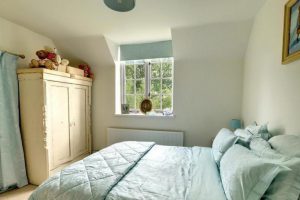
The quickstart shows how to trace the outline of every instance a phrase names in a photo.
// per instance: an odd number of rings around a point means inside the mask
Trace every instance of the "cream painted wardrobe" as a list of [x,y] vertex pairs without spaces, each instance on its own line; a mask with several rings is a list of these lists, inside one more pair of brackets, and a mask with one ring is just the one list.
[[91,92],[92,80],[84,77],[73,77],[69,74],[60,72],[43,69],[18,69],[18,74],[20,95],[20,104],[21,120],[22,136],[25,153],[26,164],[29,181],[32,184],[38,185],[55,173],[71,163],[81,159],[91,153],[91,119],[90,115],[91,99]]

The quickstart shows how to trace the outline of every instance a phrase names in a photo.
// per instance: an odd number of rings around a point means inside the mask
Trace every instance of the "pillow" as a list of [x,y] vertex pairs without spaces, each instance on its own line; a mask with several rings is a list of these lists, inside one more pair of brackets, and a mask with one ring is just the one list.
[[270,139],[269,142],[274,149],[282,154],[289,156],[295,157],[299,157],[300,159],[300,138],[299,136],[291,135],[277,135],[279,136],[275,136]]
[[223,157],[220,164],[220,173],[223,186],[226,196],[228,200],[260,200],[270,185],[273,180],[281,171],[286,169],[278,165],[271,163],[267,163],[245,147],[236,144],[227,151]]
[[268,132],[268,129],[267,124],[261,125],[259,125],[255,122],[251,123],[253,124],[248,125],[245,129],[246,130],[250,132],[250,133],[254,135],[257,134],[265,132]]
[[253,138],[250,143],[250,145],[249,145],[251,150],[254,151],[255,154],[261,157],[262,157],[268,153],[268,152],[272,151],[272,148],[268,141],[265,140],[261,138]]
[[212,145],[212,149],[213,155],[215,160],[218,165],[220,164],[220,161],[224,153],[234,144],[235,144],[238,138],[238,137],[233,134],[233,132],[228,129],[224,128],[222,129],[221,129],[214,140]]
[[235,129],[237,130],[233,133],[237,136],[238,136],[238,140],[237,140],[236,144],[239,144],[245,147],[249,148],[250,141],[252,140],[253,135],[249,132],[243,129]]
[[256,154],[265,160],[265,162],[271,163],[278,164],[285,167],[291,169],[284,171],[280,172],[274,180],[264,195],[264,199],[281,200],[298,200],[300,193],[300,158],[285,156],[274,150],[273,150],[268,142],[258,138],[256,138],[251,141],[250,146],[251,150]]
[[257,125],[257,123],[255,122],[245,128],[245,130],[249,132],[253,135],[256,136],[261,137],[266,140],[268,140],[271,136],[269,132],[268,131],[268,125],[266,124],[261,125]]
[[245,142],[250,142],[253,136],[251,133],[243,129],[236,129],[234,133],[235,135],[239,137],[239,139]]

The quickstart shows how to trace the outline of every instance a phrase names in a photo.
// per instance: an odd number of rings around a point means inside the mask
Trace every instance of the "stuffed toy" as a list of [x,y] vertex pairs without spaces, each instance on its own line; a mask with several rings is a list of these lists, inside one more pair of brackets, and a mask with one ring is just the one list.
[[57,69],[55,68],[55,64],[50,60],[47,59],[41,60],[32,59],[30,64],[28,65],[32,68],[44,68],[52,70],[53,70]]
[[40,60],[43,60],[47,58],[48,56],[48,52],[45,50],[40,50],[36,52],[36,54]]
[[57,65],[55,64],[57,64],[54,59],[56,58],[56,54],[48,51],[46,50],[38,50],[36,53],[36,54],[39,59],[40,60],[32,59],[30,64],[28,65],[32,68],[44,68],[52,70],[55,70]]
[[92,78],[93,80],[94,76],[94,75],[91,71],[91,69],[89,65],[85,64],[80,64],[79,67],[80,69],[84,70],[84,75],[85,77]]
[[32,68],[44,68],[52,70],[57,70],[59,65],[61,65],[68,66],[69,62],[67,59],[63,59],[57,54],[57,50],[56,49],[48,48],[45,50],[38,50],[36,53],[36,54],[39,59],[40,60],[32,59],[30,64],[28,65]]

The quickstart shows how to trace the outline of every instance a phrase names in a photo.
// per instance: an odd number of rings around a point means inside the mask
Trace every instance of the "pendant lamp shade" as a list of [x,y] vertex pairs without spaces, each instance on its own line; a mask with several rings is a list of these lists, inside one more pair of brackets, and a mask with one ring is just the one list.
[[107,6],[111,9],[119,12],[126,12],[132,10],[135,6],[135,0],[104,0],[104,2],[106,5]]

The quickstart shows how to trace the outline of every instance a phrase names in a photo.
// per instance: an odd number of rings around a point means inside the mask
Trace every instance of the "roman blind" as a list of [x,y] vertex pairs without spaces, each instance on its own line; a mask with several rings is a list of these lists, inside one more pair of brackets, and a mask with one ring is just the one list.
[[135,44],[131,44],[121,45],[120,48],[121,57],[121,61],[134,60],[152,59],[155,58],[166,58],[173,57],[172,45],[172,41],[170,40],[168,41],[164,41],[149,43]]

